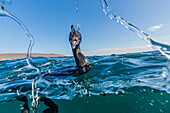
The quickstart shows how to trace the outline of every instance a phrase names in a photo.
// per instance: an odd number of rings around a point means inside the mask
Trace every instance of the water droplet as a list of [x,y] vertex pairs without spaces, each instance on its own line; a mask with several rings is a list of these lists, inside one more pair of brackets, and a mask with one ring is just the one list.
[[154,105],[152,103],[148,103],[152,106]]
[[163,112],[160,108],[159,111],[163,113]]
[[11,89],[8,90],[9,92],[13,90]]
[[162,48],[162,50],[166,51],[168,49],[166,48]]
[[110,71],[107,71],[107,73],[110,73]]
[[152,104],[154,101],[155,100],[151,100]]

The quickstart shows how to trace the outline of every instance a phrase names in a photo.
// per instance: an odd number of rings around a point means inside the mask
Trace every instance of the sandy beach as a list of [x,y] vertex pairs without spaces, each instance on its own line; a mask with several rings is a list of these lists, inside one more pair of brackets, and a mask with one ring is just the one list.
[[[7,60],[17,59],[21,58],[25,58],[26,56],[26,54],[24,53],[7,53],[3,54],[0,54],[0,61]],[[35,57],[41,57],[39,56],[44,57],[61,57],[66,55],[58,54],[44,54],[38,53],[34,53],[30,56]]]

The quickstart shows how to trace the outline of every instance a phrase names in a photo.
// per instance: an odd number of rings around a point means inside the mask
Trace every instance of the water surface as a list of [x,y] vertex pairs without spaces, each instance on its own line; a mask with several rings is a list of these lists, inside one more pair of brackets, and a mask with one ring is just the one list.
[[[39,96],[44,96],[55,100],[56,104],[58,104],[60,109],[60,113],[75,113],[76,109],[77,113],[92,113],[96,112],[103,113],[105,110],[107,113],[120,112],[126,112],[129,108],[130,112],[148,112],[152,109],[153,113],[158,112],[169,112],[168,105],[169,107],[169,98],[168,87],[166,87],[167,81],[166,73],[168,72],[167,67],[168,63],[166,57],[161,54],[157,51],[150,52],[135,53],[123,54],[116,54],[105,56],[89,56],[88,59],[92,65],[92,69],[88,73],[78,77],[68,76],[52,77],[47,80],[43,78],[37,83],[38,91]],[[18,96],[31,94],[31,88],[32,80],[36,77],[36,73],[34,69],[29,68],[25,59],[19,59],[15,60],[0,61],[0,94],[0,101],[5,103],[0,106],[12,104],[18,109],[18,103],[22,104],[22,102],[15,101],[7,102],[8,101],[15,100]],[[72,65],[75,65],[74,58],[72,57],[36,57],[32,59],[33,64],[40,68],[42,72],[48,72]],[[39,111],[41,111],[45,108],[42,102],[39,107]],[[2,112],[6,113],[4,108],[4,112],[1,108]]]

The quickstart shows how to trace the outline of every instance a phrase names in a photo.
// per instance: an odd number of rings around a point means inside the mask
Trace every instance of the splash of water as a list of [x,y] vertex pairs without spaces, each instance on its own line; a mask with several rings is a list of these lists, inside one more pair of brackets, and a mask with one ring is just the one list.
[[0,0],[0,4],[1,3],[4,5],[8,4],[12,4],[12,1],[10,0]]
[[28,37],[30,41],[27,51],[27,55],[26,60],[30,68],[35,69],[37,73],[35,74],[38,75],[33,81],[32,84],[32,94],[31,96],[33,100],[32,101],[32,106],[35,107],[36,107],[37,103],[35,103],[35,98],[39,97],[38,96],[36,92],[36,83],[39,79],[40,81],[41,75],[40,69],[33,65],[32,61],[31,60],[31,54],[32,48],[34,44],[34,38],[29,32],[29,31],[25,25],[16,17],[5,10],[4,11],[4,7],[0,4],[0,16],[2,16],[10,18],[18,23],[24,31],[27,36]]
[[[106,1],[107,0],[99,0],[102,6],[102,9],[106,16],[107,15],[111,20],[115,20],[118,24],[119,23],[125,27],[126,28],[135,33],[143,40],[145,41],[148,46],[159,51],[160,51],[160,53],[167,57],[168,61],[166,72],[167,73],[165,79],[164,83],[161,85],[167,89],[170,89],[170,86],[168,85],[170,82],[170,75],[169,77],[170,71],[170,45],[161,43],[152,39],[152,37],[134,25],[127,21],[121,17],[114,14],[113,14]],[[170,91],[167,90],[167,92],[170,92]]]
[[17,18],[15,16],[4,10],[4,8],[1,4],[0,6],[0,16],[5,16],[10,18],[18,23],[22,28],[29,39],[30,41],[27,51],[27,55],[26,60],[28,64],[31,68],[36,69],[39,74],[40,72],[40,71],[36,66],[35,67],[31,61],[31,54],[32,48],[34,44],[34,38],[33,37],[29,32],[26,26]]
[[77,13],[79,10],[79,2],[80,1],[76,0],[76,6],[75,9]]
[[76,31],[80,31],[80,24],[77,24],[76,27]]
[[127,21],[121,17],[114,14],[113,14],[106,1],[107,0],[99,0],[102,6],[102,9],[105,14],[112,20],[114,19],[114,20],[122,25],[126,28],[133,32],[135,32],[140,38],[146,42],[148,46],[154,49],[157,49],[158,50],[169,59],[170,59],[170,45],[161,43],[152,39],[153,38],[146,33],[134,25]]

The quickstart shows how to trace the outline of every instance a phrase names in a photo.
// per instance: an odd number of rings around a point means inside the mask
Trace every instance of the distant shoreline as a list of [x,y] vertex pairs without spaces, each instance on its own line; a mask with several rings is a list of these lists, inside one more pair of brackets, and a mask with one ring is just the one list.
[[[26,54],[24,53],[0,53],[0,61],[6,60],[10,60],[24,58],[26,57]],[[50,54],[46,53],[48,54],[40,53],[34,53],[30,55],[33,57],[62,57],[66,55],[59,54],[55,54],[49,53]]]
[[133,47],[119,48],[102,48],[91,50],[86,51],[82,52],[87,56],[87,55],[89,56],[98,55],[96,56],[100,55],[104,55],[119,54],[133,53],[140,52],[147,52],[156,50],[154,49],[149,48],[151,47],[145,46],[135,46],[137,47]]
[[[146,46],[138,46],[136,47],[119,48],[102,48],[91,50],[86,51],[82,51],[85,56],[100,56],[104,55],[119,54],[133,53],[140,52],[146,52],[153,51],[156,49],[152,49]],[[24,58],[26,57],[26,54],[24,53],[0,53],[0,61],[6,60],[10,60]],[[62,54],[46,53],[34,53],[30,56],[35,57],[57,57],[72,56],[72,53],[64,55]]]

